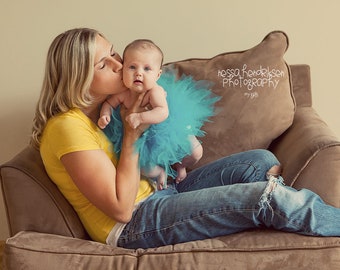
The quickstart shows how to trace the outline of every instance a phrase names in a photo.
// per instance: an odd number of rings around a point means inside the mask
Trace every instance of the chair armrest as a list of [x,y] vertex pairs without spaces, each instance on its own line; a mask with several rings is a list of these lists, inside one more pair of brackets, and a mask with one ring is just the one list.
[[10,161],[0,166],[0,187],[3,194],[3,198],[8,221],[10,235],[12,236],[18,232],[23,231],[34,231],[69,236],[78,238],[89,239],[88,235],[80,221],[78,216],[72,207],[64,197],[56,186],[50,179],[47,174],[41,159],[39,151],[28,145]]
[[319,194],[326,202],[335,206],[340,207],[340,141],[312,107],[302,107],[297,109],[293,124],[288,130],[272,143],[269,149],[277,156],[283,166],[283,176],[286,184],[298,188],[307,188]]

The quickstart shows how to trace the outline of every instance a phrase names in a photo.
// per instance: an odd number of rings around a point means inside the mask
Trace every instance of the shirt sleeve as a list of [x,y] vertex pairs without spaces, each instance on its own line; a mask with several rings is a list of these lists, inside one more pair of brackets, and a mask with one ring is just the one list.
[[89,150],[102,149],[100,142],[97,135],[96,126],[76,117],[64,117],[58,119],[52,123],[48,128],[47,133],[48,131],[47,138],[50,149],[56,154],[59,160],[65,154],[78,151]]

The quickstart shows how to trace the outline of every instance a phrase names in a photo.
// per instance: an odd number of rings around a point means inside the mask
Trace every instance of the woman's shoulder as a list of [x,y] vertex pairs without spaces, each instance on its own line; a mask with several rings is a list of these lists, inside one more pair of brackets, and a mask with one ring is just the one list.
[[92,125],[91,121],[81,110],[77,108],[74,108],[67,111],[68,112],[63,112],[58,114],[53,117],[47,122],[47,126],[52,127],[66,126],[68,125],[72,126],[76,125],[76,126],[84,124],[87,125]]
[[102,131],[84,114],[78,109],[73,109],[64,113],[60,113],[49,120],[44,130],[42,138],[42,146],[50,145],[49,148],[53,147],[55,152],[60,152],[64,154],[68,151],[73,151],[108,148],[107,139]]
[[77,137],[92,134],[91,136],[96,136],[99,128],[79,109],[75,108],[70,110],[66,112],[60,113],[53,117],[48,121],[46,126],[44,130],[43,136],[54,137]]

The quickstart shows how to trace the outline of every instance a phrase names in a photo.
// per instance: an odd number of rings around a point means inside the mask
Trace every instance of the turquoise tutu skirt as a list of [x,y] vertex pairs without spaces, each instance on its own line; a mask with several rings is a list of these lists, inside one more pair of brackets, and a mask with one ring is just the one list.
[[[183,76],[179,79],[176,79],[176,75],[172,72],[167,73],[163,73],[157,83],[162,86],[167,93],[167,99],[169,111],[169,115],[166,120],[158,124],[151,125],[135,143],[135,149],[140,155],[140,166],[144,171],[148,171],[157,165],[163,168],[169,177],[175,178],[177,173],[172,169],[171,165],[181,161],[186,156],[191,154],[192,147],[189,138],[190,134],[201,138],[205,133],[201,129],[203,125],[209,118],[215,114],[214,105],[220,98],[214,95],[209,89],[212,85],[207,81],[195,81],[189,76]],[[105,134],[112,142],[114,146],[114,150],[119,158],[121,148],[123,131],[123,127],[119,107],[113,111],[111,123],[104,129]]]

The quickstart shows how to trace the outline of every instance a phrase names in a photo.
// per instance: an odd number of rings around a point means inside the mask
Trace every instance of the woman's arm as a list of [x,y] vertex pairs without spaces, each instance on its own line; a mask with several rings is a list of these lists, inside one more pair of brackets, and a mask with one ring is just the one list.
[[[120,158],[116,168],[103,150],[94,150],[73,152],[63,156],[61,160],[70,176],[79,189],[89,201],[106,214],[118,222],[127,223],[131,218],[140,182],[139,155],[134,150],[134,144],[144,130],[131,128],[124,121],[124,133]],[[134,105],[134,106],[127,111],[124,107],[122,110],[122,120],[129,112],[134,112],[139,110],[139,104],[141,103],[143,96],[141,96]]]

